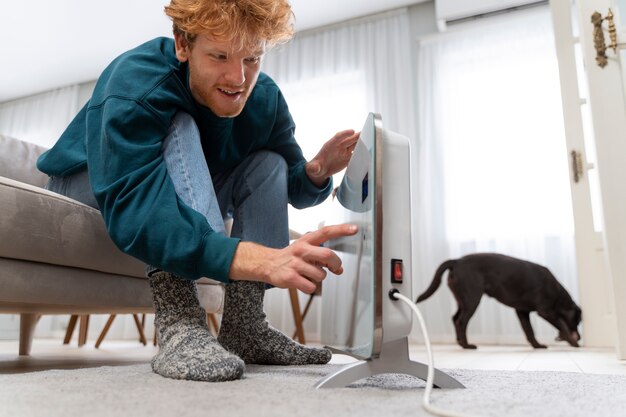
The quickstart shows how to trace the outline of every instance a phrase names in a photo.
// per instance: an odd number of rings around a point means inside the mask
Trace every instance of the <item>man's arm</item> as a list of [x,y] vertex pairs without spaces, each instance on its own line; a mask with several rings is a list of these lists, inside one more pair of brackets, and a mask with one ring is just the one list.
[[324,280],[327,274],[324,268],[326,268],[335,274],[340,275],[343,271],[340,258],[332,250],[319,246],[329,240],[344,236],[354,235],[358,229],[355,225],[344,224],[325,227],[306,234],[284,249],[273,249],[249,242],[239,242],[230,268],[229,279],[236,280],[261,281],[280,288],[295,288],[307,293],[313,293],[316,289],[315,283]]

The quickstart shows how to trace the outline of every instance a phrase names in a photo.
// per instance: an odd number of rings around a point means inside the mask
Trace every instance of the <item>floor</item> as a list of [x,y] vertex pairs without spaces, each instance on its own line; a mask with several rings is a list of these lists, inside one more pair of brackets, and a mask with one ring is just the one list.
[[[481,346],[475,351],[464,350],[455,345],[434,345],[433,352],[436,367],[446,369],[457,368],[491,370],[550,371],[626,375],[626,361],[618,361],[613,349],[589,348],[572,348],[565,346],[553,346],[545,350],[535,350],[527,346]],[[57,339],[34,339],[31,357],[18,357],[18,341],[0,341],[0,374],[12,374],[53,369],[73,369],[87,367],[110,366],[147,363],[156,352],[156,348],[151,345],[144,346],[134,341],[106,341],[96,350],[92,342],[78,348],[76,344],[64,345]],[[411,345],[410,350],[410,358],[417,361],[426,362],[426,352],[423,346]],[[332,363],[347,363],[353,359],[342,355],[334,355]]]
[[[598,348],[573,348],[565,345],[551,346],[547,349],[534,349],[529,346],[520,345],[516,346],[486,346],[482,345],[475,351],[464,350],[456,345],[437,345],[432,348],[436,368],[452,368],[494,370],[549,371],[571,372],[593,374],[607,374],[626,375],[626,361],[619,361],[614,349]],[[411,359],[423,362],[427,361],[424,346],[411,346],[410,351]]]

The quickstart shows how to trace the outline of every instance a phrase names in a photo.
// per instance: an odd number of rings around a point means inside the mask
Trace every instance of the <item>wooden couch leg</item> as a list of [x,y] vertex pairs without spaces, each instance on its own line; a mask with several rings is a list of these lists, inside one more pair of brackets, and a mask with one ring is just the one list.
[[78,315],[73,314],[75,315],[71,315],[68,325],[63,343],[64,344],[69,344],[78,320]]
[[28,356],[30,353],[34,331],[37,323],[41,315],[30,313],[21,313],[20,316],[20,330],[19,351],[19,355]]

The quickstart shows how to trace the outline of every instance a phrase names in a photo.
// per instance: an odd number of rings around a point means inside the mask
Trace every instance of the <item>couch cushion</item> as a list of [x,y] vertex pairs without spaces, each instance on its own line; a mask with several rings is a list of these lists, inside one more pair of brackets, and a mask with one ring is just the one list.
[[40,171],[36,168],[36,161],[41,154],[46,151],[46,148],[3,135],[0,135],[0,176],[6,177],[40,187],[44,187],[48,180],[48,176]]
[[99,211],[76,201],[53,192],[6,178],[0,177],[0,257],[19,259],[94,270],[121,275],[144,277],[145,273],[144,264],[120,251],[111,240],[106,231],[103,220]]
[[[135,278],[103,273],[94,271],[5,258],[0,257],[0,313],[20,313],[24,312],[47,313],[123,313],[152,312],[152,299],[146,278]],[[203,278],[199,281],[198,290],[200,304],[208,313],[222,313],[224,286],[207,284]]]

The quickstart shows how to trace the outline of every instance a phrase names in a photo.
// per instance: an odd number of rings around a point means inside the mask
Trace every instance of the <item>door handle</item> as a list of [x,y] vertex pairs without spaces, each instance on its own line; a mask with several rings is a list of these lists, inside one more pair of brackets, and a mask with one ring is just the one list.
[[571,166],[573,175],[573,179],[576,184],[580,181],[584,174],[583,166],[582,155],[579,151],[573,150],[570,152],[571,158]]
[[[596,61],[597,65],[603,68],[608,64],[608,57],[606,54],[606,49],[612,49],[614,54],[617,53],[617,48],[623,46],[625,43],[618,43],[617,38],[617,32],[614,20],[614,16],[612,10],[609,8],[607,16],[603,17],[599,12],[595,11],[591,17],[591,22],[594,27],[593,33],[594,43],[594,47],[596,51]],[[611,43],[607,46],[605,41],[603,23],[605,19],[608,23],[608,28],[609,38]]]

